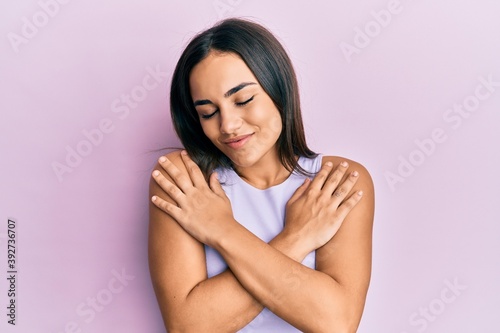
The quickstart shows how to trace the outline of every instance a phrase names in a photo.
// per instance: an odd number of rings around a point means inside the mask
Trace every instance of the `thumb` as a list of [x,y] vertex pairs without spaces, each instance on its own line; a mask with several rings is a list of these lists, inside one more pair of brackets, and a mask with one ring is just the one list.
[[210,186],[210,187],[214,193],[220,196],[225,197],[225,192],[222,187],[218,179],[218,175],[217,172],[213,172],[210,176],[209,182]]
[[299,186],[290,199],[289,198],[288,204],[290,204],[297,200],[307,189],[309,186],[311,182],[310,178],[306,178],[301,186]]

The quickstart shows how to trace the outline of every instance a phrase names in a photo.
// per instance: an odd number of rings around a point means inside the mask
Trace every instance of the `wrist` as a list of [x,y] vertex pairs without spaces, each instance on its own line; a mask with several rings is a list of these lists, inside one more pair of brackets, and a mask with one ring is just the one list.
[[212,240],[211,238],[210,244],[205,244],[219,251],[226,247],[230,245],[230,244],[235,238],[237,239],[242,236],[240,233],[242,228],[245,229],[242,225],[237,222],[234,218],[231,218],[226,221],[216,235],[213,235]]
[[269,246],[270,245],[281,252],[286,255],[290,258],[298,262],[301,263],[309,252],[304,246],[304,242],[300,235],[296,233],[289,232],[288,230],[284,229],[281,233],[277,235],[274,239],[269,242]]

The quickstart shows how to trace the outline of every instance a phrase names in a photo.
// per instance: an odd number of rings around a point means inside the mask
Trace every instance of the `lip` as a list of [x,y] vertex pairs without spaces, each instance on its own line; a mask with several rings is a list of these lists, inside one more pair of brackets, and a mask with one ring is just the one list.
[[223,143],[233,149],[238,149],[242,147],[251,137],[254,133],[250,133],[252,134],[243,135],[228,139],[223,141]]

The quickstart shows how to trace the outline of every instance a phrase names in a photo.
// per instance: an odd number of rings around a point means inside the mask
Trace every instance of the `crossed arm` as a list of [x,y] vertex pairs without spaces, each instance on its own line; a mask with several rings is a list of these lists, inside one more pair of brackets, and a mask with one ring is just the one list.
[[[285,229],[268,244],[259,239],[234,220],[229,201],[215,178],[211,176],[209,188],[194,163],[186,156],[181,156],[178,152],[167,155],[168,159],[158,165],[159,175],[153,175],[150,184],[150,196],[157,196],[150,206],[149,257],[151,274],[158,301],[168,332],[234,332],[245,326],[265,307],[304,332],[355,332],[361,318],[370,276],[371,258],[371,233],[373,218],[373,184],[367,171],[359,164],[349,161],[360,176],[350,176],[348,168],[339,166],[334,170],[333,165],[338,164],[340,158],[324,157],[322,169],[312,182],[305,182],[288,202]],[[207,278],[203,243],[214,247],[224,258],[230,268],[215,277]],[[307,253],[316,249],[316,270],[309,269],[300,263]],[[355,194],[363,189],[363,199]]]

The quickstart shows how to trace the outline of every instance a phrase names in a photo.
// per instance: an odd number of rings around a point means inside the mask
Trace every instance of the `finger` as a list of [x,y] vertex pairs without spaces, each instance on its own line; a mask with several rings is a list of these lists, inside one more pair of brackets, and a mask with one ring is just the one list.
[[218,179],[218,175],[217,172],[213,172],[210,176],[209,180],[210,184],[210,187],[213,192],[218,195],[224,197],[226,196],[225,192],[222,187]]
[[328,177],[325,183],[323,188],[325,195],[331,196],[341,181],[343,177],[349,166],[349,165],[346,161],[342,161],[337,167]]
[[333,167],[333,163],[329,161],[324,164],[323,165],[320,170],[316,175],[311,183],[310,187],[308,188],[311,190],[316,190],[320,191],[322,188],[325,182]]
[[194,186],[189,176],[184,173],[171,161],[165,156],[161,156],[158,161],[162,167],[172,179],[179,188],[185,193]]
[[179,205],[185,196],[185,194],[174,184],[170,181],[158,170],[154,170],[152,174],[154,179],[160,187],[164,190],[167,195]]
[[[344,222],[346,217],[357,204],[361,199],[364,191],[358,191],[354,193],[345,201],[338,207],[335,213],[335,218],[331,220],[331,225],[330,234],[335,235],[340,228]],[[324,253],[324,255],[320,258],[317,257],[317,260],[325,260],[327,256],[332,252],[328,251],[330,253]]]
[[182,210],[174,204],[170,203],[155,195],[156,196],[152,196],[151,200],[154,205],[169,215],[178,222],[182,212]]
[[341,221],[343,221],[348,214],[357,204],[362,198],[363,194],[363,190],[362,192],[361,190],[354,193],[346,200],[339,206],[336,212],[337,216],[336,217]]
[[181,153],[181,157],[185,165],[194,186],[197,187],[207,186],[206,180],[205,180],[204,176],[199,167],[190,157],[184,149]]
[[340,204],[351,190],[353,188],[359,177],[359,173],[356,171],[354,171],[350,173],[350,174],[346,179],[335,191],[332,196],[332,199]]
[[299,186],[287,203],[289,205],[296,201],[304,193],[311,183],[311,180],[308,178],[306,178],[302,184],[302,185]]

